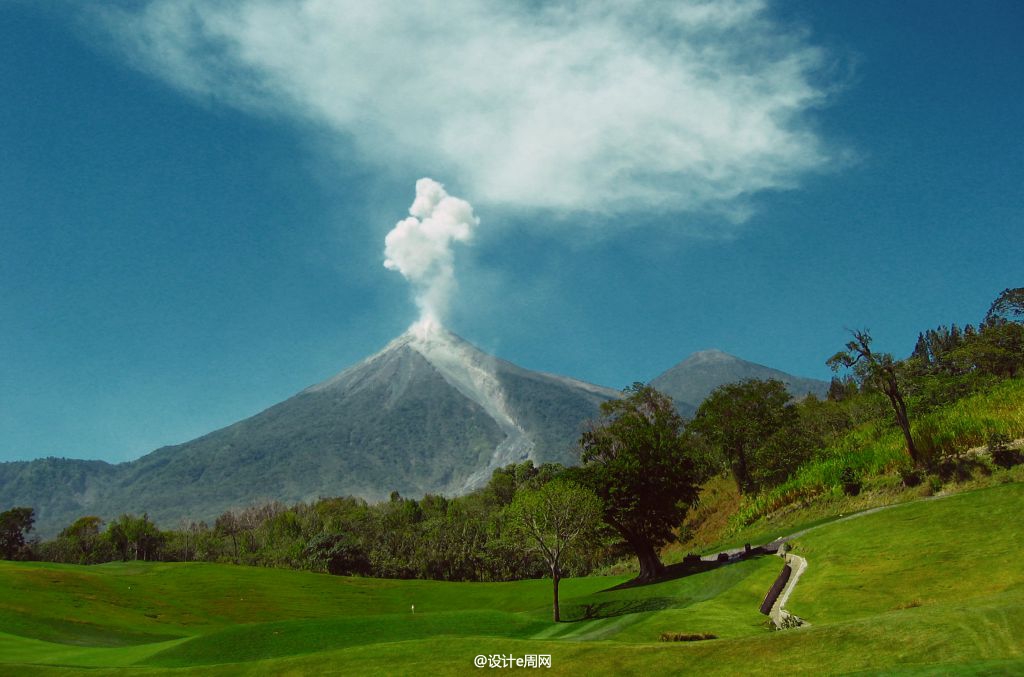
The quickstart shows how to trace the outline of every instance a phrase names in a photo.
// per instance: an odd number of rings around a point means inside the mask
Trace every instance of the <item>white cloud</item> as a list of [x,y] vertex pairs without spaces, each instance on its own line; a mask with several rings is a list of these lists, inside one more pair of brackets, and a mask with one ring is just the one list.
[[431,168],[455,180],[478,203],[617,214],[646,209],[722,213],[741,221],[749,211],[748,197],[762,190],[794,187],[802,174],[825,166],[829,154],[808,121],[808,111],[824,102],[824,90],[813,82],[826,56],[802,32],[771,21],[761,0],[714,0],[706,2],[571,2],[559,5],[461,0],[430,1],[250,0],[211,3],[198,0],[153,0],[104,13],[104,18],[136,63],[184,90],[239,106],[294,115],[351,136],[363,159],[390,168]]

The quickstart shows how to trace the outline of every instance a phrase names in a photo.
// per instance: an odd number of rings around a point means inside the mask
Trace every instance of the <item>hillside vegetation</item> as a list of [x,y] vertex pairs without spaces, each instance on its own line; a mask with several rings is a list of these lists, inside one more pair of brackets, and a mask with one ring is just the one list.
[[[922,332],[910,357],[901,360],[873,351],[867,331],[853,331],[854,340],[827,362],[845,374],[832,380],[824,400],[812,395],[795,400],[791,383],[753,378],[713,388],[688,421],[664,413],[665,424],[656,432],[650,407],[628,414],[626,403],[643,388],[653,399],[657,389],[634,383],[621,399],[608,401],[579,439],[583,467],[522,463],[496,469],[487,484],[467,495],[408,498],[396,493],[376,504],[345,496],[293,503],[265,502],[225,511],[211,521],[184,522],[171,529],[157,529],[151,514],[126,514],[106,521],[89,514],[65,526],[55,539],[11,551],[16,558],[87,564],[130,558],[241,563],[392,578],[497,581],[547,576],[549,567],[515,538],[516,519],[507,512],[515,497],[563,476],[597,493],[609,528],[563,562],[566,574],[638,571],[645,578],[656,577],[658,548],[669,563],[721,546],[770,541],[784,527],[796,527],[860,509],[1020,479],[1024,423],[1024,325],[1016,320],[1024,290],[1005,290],[978,328],[940,327]],[[577,391],[550,390],[552,376],[522,374],[510,366],[499,369],[512,405],[535,430],[554,430],[567,412],[578,410]],[[354,380],[366,392],[365,370],[381,377],[370,381],[389,393],[395,376],[408,396],[414,374],[440,380],[419,354],[391,350],[315,390],[321,397]],[[701,374],[724,361],[743,374],[760,373],[721,353],[706,353],[678,366],[684,372]],[[619,421],[634,420],[651,429],[613,432]],[[605,455],[586,447],[610,434]],[[625,514],[641,531],[623,532]],[[317,408],[307,427],[330,415]],[[187,464],[187,455],[168,460],[167,467]],[[311,476],[310,466],[295,465],[290,471]],[[198,495],[203,489],[186,481],[176,482]],[[268,422],[287,402],[261,415]],[[653,540],[641,530],[660,524]],[[377,375],[381,360],[394,368]],[[629,458],[612,458],[631,449]],[[232,474],[226,465],[217,475]]]
[[[883,420],[864,423],[822,450],[816,459],[803,465],[783,484],[744,500],[733,520],[733,527],[747,525],[788,507],[805,506],[815,501],[830,504],[844,499],[842,473],[848,467],[863,481],[865,495],[850,505],[867,508],[873,496],[883,503],[901,496],[905,487],[899,472],[907,467],[906,450],[900,432]],[[960,462],[960,466],[950,466],[948,477],[934,474],[930,482],[910,493],[935,492],[944,488],[955,491],[955,481],[979,480],[997,473],[996,482],[1007,475],[985,458],[985,442],[994,434],[1001,434],[1012,440],[1024,437],[1024,379],[1014,379],[999,383],[990,390],[972,395],[923,415],[913,422],[913,434],[919,445],[935,458],[945,457]],[[1017,471],[1009,474],[1009,479],[1019,476]]]
[[[782,670],[811,673],[865,671],[912,674],[1013,672],[1024,669],[1024,571],[1017,519],[1024,496],[1024,485],[1016,483],[937,499],[919,501],[817,528],[796,539],[793,549],[810,563],[788,606],[810,625],[778,633],[768,630],[756,608],[781,566],[777,557],[761,557],[650,585],[617,588],[626,577],[587,577],[562,582],[566,623],[549,623],[548,582],[537,580],[502,583],[454,583],[338,577],[312,573],[200,563],[118,563],[88,567],[35,563],[0,562],[0,673],[59,674],[118,669],[118,674],[198,674],[465,673],[477,654],[550,654],[555,674],[679,673],[762,674]],[[695,642],[659,642],[661,632],[717,635],[718,639]]]
[[[771,541],[780,535],[866,509],[900,503],[936,495],[945,495],[1013,482],[1024,482],[1024,464],[1005,469],[993,463],[986,444],[993,433],[1007,436],[1011,447],[1021,448],[1024,435],[1024,380],[1013,379],[999,383],[989,391],[975,394],[932,411],[914,422],[914,435],[925,446],[950,459],[945,478],[938,473],[921,475],[919,483],[907,487],[903,475],[908,469],[905,446],[898,430],[884,420],[867,422],[846,433],[801,467],[783,484],[752,495],[742,496],[729,473],[717,474],[704,484],[698,504],[691,510],[680,530],[680,541],[666,547],[665,562],[679,562],[687,552],[710,553],[722,548]],[[861,486],[856,496],[845,493],[842,473],[852,467]]]

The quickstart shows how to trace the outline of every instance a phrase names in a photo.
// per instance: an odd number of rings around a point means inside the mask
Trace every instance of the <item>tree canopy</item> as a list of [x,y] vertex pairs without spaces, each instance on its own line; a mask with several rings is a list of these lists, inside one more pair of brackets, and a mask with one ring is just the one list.
[[1024,288],[1008,288],[1003,290],[993,302],[985,318],[985,324],[996,322],[1024,321]]
[[600,417],[581,437],[580,442],[587,480],[602,501],[604,521],[615,528],[636,554],[640,565],[640,580],[655,578],[663,568],[656,550],[674,538],[673,529],[679,526],[691,505],[696,501],[699,481],[681,419],[672,400],[649,385],[635,383],[626,389],[624,398],[602,403]]
[[557,479],[535,489],[526,488],[517,493],[507,511],[512,535],[518,537],[526,548],[538,552],[550,568],[553,584],[553,621],[560,622],[560,611],[558,597],[558,587],[567,558],[573,556],[575,548],[591,544],[595,538],[601,519],[601,502],[593,492],[574,482]]
[[793,446],[800,441],[799,415],[784,384],[777,380],[749,379],[741,382],[719,386],[700,406],[688,428],[702,435],[718,448],[728,461],[741,492],[747,494],[785,478],[789,471],[808,454],[791,454]]
[[25,544],[25,536],[33,528],[34,520],[34,510],[29,507],[15,507],[0,514],[0,558],[7,559],[13,559],[17,557]]

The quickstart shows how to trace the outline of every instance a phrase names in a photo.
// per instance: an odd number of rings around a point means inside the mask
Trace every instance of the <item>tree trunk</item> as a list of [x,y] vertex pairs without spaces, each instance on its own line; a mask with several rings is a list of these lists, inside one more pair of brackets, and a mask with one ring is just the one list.
[[897,422],[904,436],[908,452],[916,468],[922,465],[912,436],[911,429],[905,403],[898,389],[898,385],[890,384],[886,391],[895,412]]
[[560,578],[557,566],[552,568],[553,592],[553,621],[556,623],[560,622],[559,595],[558,590]]
[[638,559],[640,570],[637,580],[642,581],[647,581],[655,579],[662,573],[664,569],[656,550],[650,541],[642,535],[637,533],[614,521],[609,521],[633,550]]
[[741,493],[745,494],[750,493],[752,483],[749,474],[745,450],[743,446],[739,445],[734,451],[735,460],[735,471],[737,476],[737,480]]
[[630,541],[638,558],[640,569],[638,580],[646,581],[655,579],[661,574],[664,568],[653,545],[645,539],[638,539]]

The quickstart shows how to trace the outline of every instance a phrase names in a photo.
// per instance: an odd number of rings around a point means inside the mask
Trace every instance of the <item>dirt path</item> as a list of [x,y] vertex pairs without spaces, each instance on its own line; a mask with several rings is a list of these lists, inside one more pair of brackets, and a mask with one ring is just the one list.
[[775,544],[779,545],[801,537],[812,531],[839,523],[859,518],[882,511],[896,508],[920,502],[938,500],[957,495],[956,493],[951,493],[919,498],[909,501],[878,506],[842,516],[836,519],[809,527],[779,538],[769,543],[768,546]]

